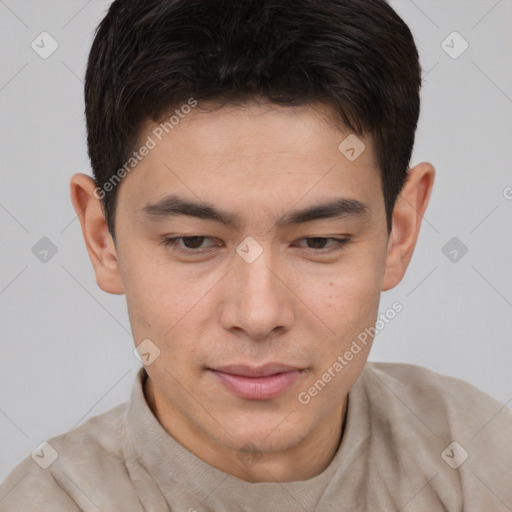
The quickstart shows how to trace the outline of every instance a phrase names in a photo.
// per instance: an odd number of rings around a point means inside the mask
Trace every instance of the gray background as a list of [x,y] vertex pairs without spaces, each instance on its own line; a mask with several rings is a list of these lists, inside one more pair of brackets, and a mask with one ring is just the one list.
[[[86,151],[83,109],[83,75],[94,30],[110,2],[103,0],[44,1],[0,0],[0,40],[3,49],[0,76],[1,142],[0,233],[1,241],[0,290],[1,355],[0,364],[0,480],[41,442],[62,433],[128,399],[135,374],[140,365],[134,354],[124,297],[107,295],[97,287],[69,196],[69,177],[76,172],[91,173]],[[382,295],[381,312],[398,299],[405,309],[377,336],[370,360],[411,362],[465,380],[505,403],[512,399],[512,345],[510,341],[512,322],[512,234],[510,229],[512,186],[512,74],[511,1],[424,1],[396,0],[391,3],[412,29],[420,52],[425,81],[422,93],[422,110],[412,164],[431,160],[437,171],[435,187],[409,271],[399,287]],[[44,30],[50,33],[60,46],[48,59],[42,59],[30,46]],[[58,252],[42,263],[31,250],[42,237],[49,237]],[[469,249],[453,263],[441,250],[455,236]],[[470,44],[467,50],[455,59],[442,48],[442,42],[452,54],[460,52],[464,41],[449,35],[455,30]]]

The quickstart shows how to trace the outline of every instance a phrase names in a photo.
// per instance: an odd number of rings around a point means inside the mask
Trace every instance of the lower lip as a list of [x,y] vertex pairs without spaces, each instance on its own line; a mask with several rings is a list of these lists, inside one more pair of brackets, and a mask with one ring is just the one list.
[[276,397],[282,394],[292,386],[299,378],[302,372],[299,370],[260,377],[250,377],[230,374],[217,371],[212,371],[220,380],[223,385],[237,396],[241,398],[252,400],[268,400]]

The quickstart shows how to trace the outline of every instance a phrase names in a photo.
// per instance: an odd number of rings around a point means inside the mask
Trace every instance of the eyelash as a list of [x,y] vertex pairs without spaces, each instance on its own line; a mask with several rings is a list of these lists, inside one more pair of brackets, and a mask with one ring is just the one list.
[[[211,248],[205,250],[184,248],[178,245],[176,241],[194,238],[198,238],[211,239],[211,237],[200,235],[193,235],[195,236],[172,237],[165,237],[160,244],[167,248],[171,248],[172,250],[186,255],[203,254],[210,252]],[[320,248],[322,249],[316,249],[308,247],[303,247],[303,249],[313,251],[314,253],[325,254],[341,249],[351,241],[347,238],[341,239],[330,237],[306,237],[299,240],[309,240],[314,239],[329,240],[335,242],[335,247],[330,249]]]

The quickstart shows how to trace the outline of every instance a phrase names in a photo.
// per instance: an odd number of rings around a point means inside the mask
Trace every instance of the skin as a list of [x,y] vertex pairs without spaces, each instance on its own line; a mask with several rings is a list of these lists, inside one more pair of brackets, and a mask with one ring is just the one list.
[[[388,237],[380,174],[375,163],[370,138],[359,137],[367,148],[353,163],[337,149],[349,132],[329,120],[331,112],[326,105],[290,108],[261,102],[206,112],[194,108],[119,184],[115,243],[109,234],[92,178],[79,173],[71,179],[71,194],[99,287],[108,293],[125,294],[135,345],[149,338],[160,350],[160,356],[146,367],[148,378],[144,391],[150,408],[167,431],[186,448],[212,466],[251,482],[281,482],[309,479],[326,469],[341,442],[348,392],[364,368],[371,342],[305,406],[296,397],[316,382],[350,346],[359,333],[376,322],[381,292],[399,284],[409,264],[433,185],[434,167],[425,161],[410,169],[408,179],[393,211],[393,230]],[[281,395],[267,400],[248,400],[233,395],[208,368],[231,364],[258,366],[274,361],[304,369],[297,381]],[[240,217],[240,226],[235,229],[213,221],[185,216],[152,218],[141,210],[173,193],[194,201],[202,200]],[[316,220],[293,226],[277,227],[274,220],[290,211],[339,197],[355,199],[368,206],[366,215]],[[250,235],[264,250],[254,262],[248,263],[236,253],[236,247]],[[166,236],[211,237],[187,246],[182,238],[178,246],[205,253],[185,255],[162,244]],[[350,239],[344,247],[316,237]],[[141,144],[156,125],[147,124],[141,132]]]

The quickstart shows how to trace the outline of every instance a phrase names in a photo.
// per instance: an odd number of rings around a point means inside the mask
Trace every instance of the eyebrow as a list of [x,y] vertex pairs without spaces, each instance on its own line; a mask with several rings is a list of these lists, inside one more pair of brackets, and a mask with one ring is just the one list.
[[[199,202],[180,197],[174,193],[153,204],[148,204],[140,210],[143,216],[148,220],[164,219],[177,216],[188,216],[206,220],[215,221],[234,229],[240,229],[243,225],[239,216],[223,210],[206,202]],[[323,201],[317,204],[298,210],[293,210],[278,218],[275,223],[277,227],[281,228],[324,219],[337,219],[356,218],[366,216],[371,212],[369,206],[356,199],[346,198],[335,198],[337,199]]]

